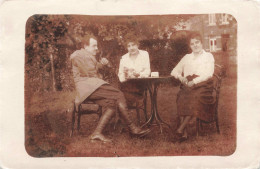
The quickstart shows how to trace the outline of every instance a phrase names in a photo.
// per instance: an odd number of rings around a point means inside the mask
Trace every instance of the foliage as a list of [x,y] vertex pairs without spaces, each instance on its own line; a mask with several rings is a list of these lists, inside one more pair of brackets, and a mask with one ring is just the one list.
[[[25,63],[26,89],[34,92],[38,91],[61,90],[71,90],[74,88],[71,70],[70,54],[74,51],[80,48],[81,38],[87,34],[94,34],[98,39],[99,47],[100,51],[98,57],[105,57],[109,59],[112,64],[112,69],[106,69],[102,71],[108,81],[113,82],[117,81],[116,73],[118,68],[120,57],[127,52],[123,45],[125,36],[130,33],[134,33],[138,37],[141,42],[140,48],[148,50],[150,55],[152,70],[162,72],[166,75],[182,54],[178,53],[177,48],[182,48],[184,52],[187,52],[187,46],[185,43],[185,35],[180,42],[175,41],[180,37],[175,38],[176,32],[174,26],[179,22],[187,20],[192,15],[175,15],[153,16],[94,16],[72,15],[34,15],[28,19],[26,26]],[[53,62],[50,58],[53,57]]]

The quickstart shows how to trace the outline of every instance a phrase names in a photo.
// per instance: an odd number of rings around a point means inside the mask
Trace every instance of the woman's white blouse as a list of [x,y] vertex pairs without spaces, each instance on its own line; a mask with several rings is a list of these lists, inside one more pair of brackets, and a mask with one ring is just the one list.
[[178,79],[183,73],[184,77],[186,77],[194,74],[199,76],[195,78],[194,77],[193,82],[196,84],[207,80],[213,76],[214,70],[214,62],[215,62],[214,58],[212,54],[203,50],[202,54],[196,57],[195,57],[193,53],[189,54],[186,54],[172,71],[171,74],[173,76]]
[[151,73],[150,66],[150,61],[148,52],[143,50],[139,50],[139,53],[135,60],[132,60],[129,55],[129,53],[123,55],[120,61],[119,70],[118,75],[120,82],[124,82],[126,80],[124,72],[124,67],[129,69],[133,69],[138,73],[140,74],[140,77],[149,77],[150,73]]

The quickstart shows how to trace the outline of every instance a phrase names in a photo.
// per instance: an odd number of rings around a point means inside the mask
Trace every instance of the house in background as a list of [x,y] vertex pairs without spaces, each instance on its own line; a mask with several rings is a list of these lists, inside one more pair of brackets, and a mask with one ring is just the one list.
[[231,15],[225,13],[222,13],[218,14],[209,14],[197,15],[191,18],[187,21],[185,23],[181,23],[174,29],[179,30],[185,30],[196,31],[200,32],[203,38],[203,45],[205,50],[212,53],[220,53],[224,52],[229,56],[236,56],[237,40],[237,24],[235,18]]

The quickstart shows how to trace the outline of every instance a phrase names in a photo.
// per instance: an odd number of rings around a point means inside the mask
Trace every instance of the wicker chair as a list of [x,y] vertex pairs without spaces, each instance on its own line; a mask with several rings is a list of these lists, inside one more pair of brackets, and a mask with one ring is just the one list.
[[198,118],[196,120],[196,132],[197,136],[199,136],[200,130],[203,129],[203,124],[206,124],[215,123],[217,132],[219,135],[220,131],[219,126],[218,111],[218,107],[220,91],[222,80],[225,75],[225,72],[223,66],[222,66],[215,64],[215,68],[213,77],[214,81],[214,85],[215,99],[216,100],[214,104],[214,114],[212,120],[208,121],[204,121]]

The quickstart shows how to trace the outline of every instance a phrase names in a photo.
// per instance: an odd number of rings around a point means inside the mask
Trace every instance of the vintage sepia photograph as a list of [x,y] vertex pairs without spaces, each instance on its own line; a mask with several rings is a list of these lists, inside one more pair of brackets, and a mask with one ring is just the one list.
[[63,15],[37,14],[30,16],[27,20],[25,28],[24,92],[25,114],[24,128],[25,136],[24,144],[27,154],[33,157],[140,157],[163,156],[230,156],[237,150],[237,22],[235,17],[226,13],[210,13],[206,14],[137,15]]

